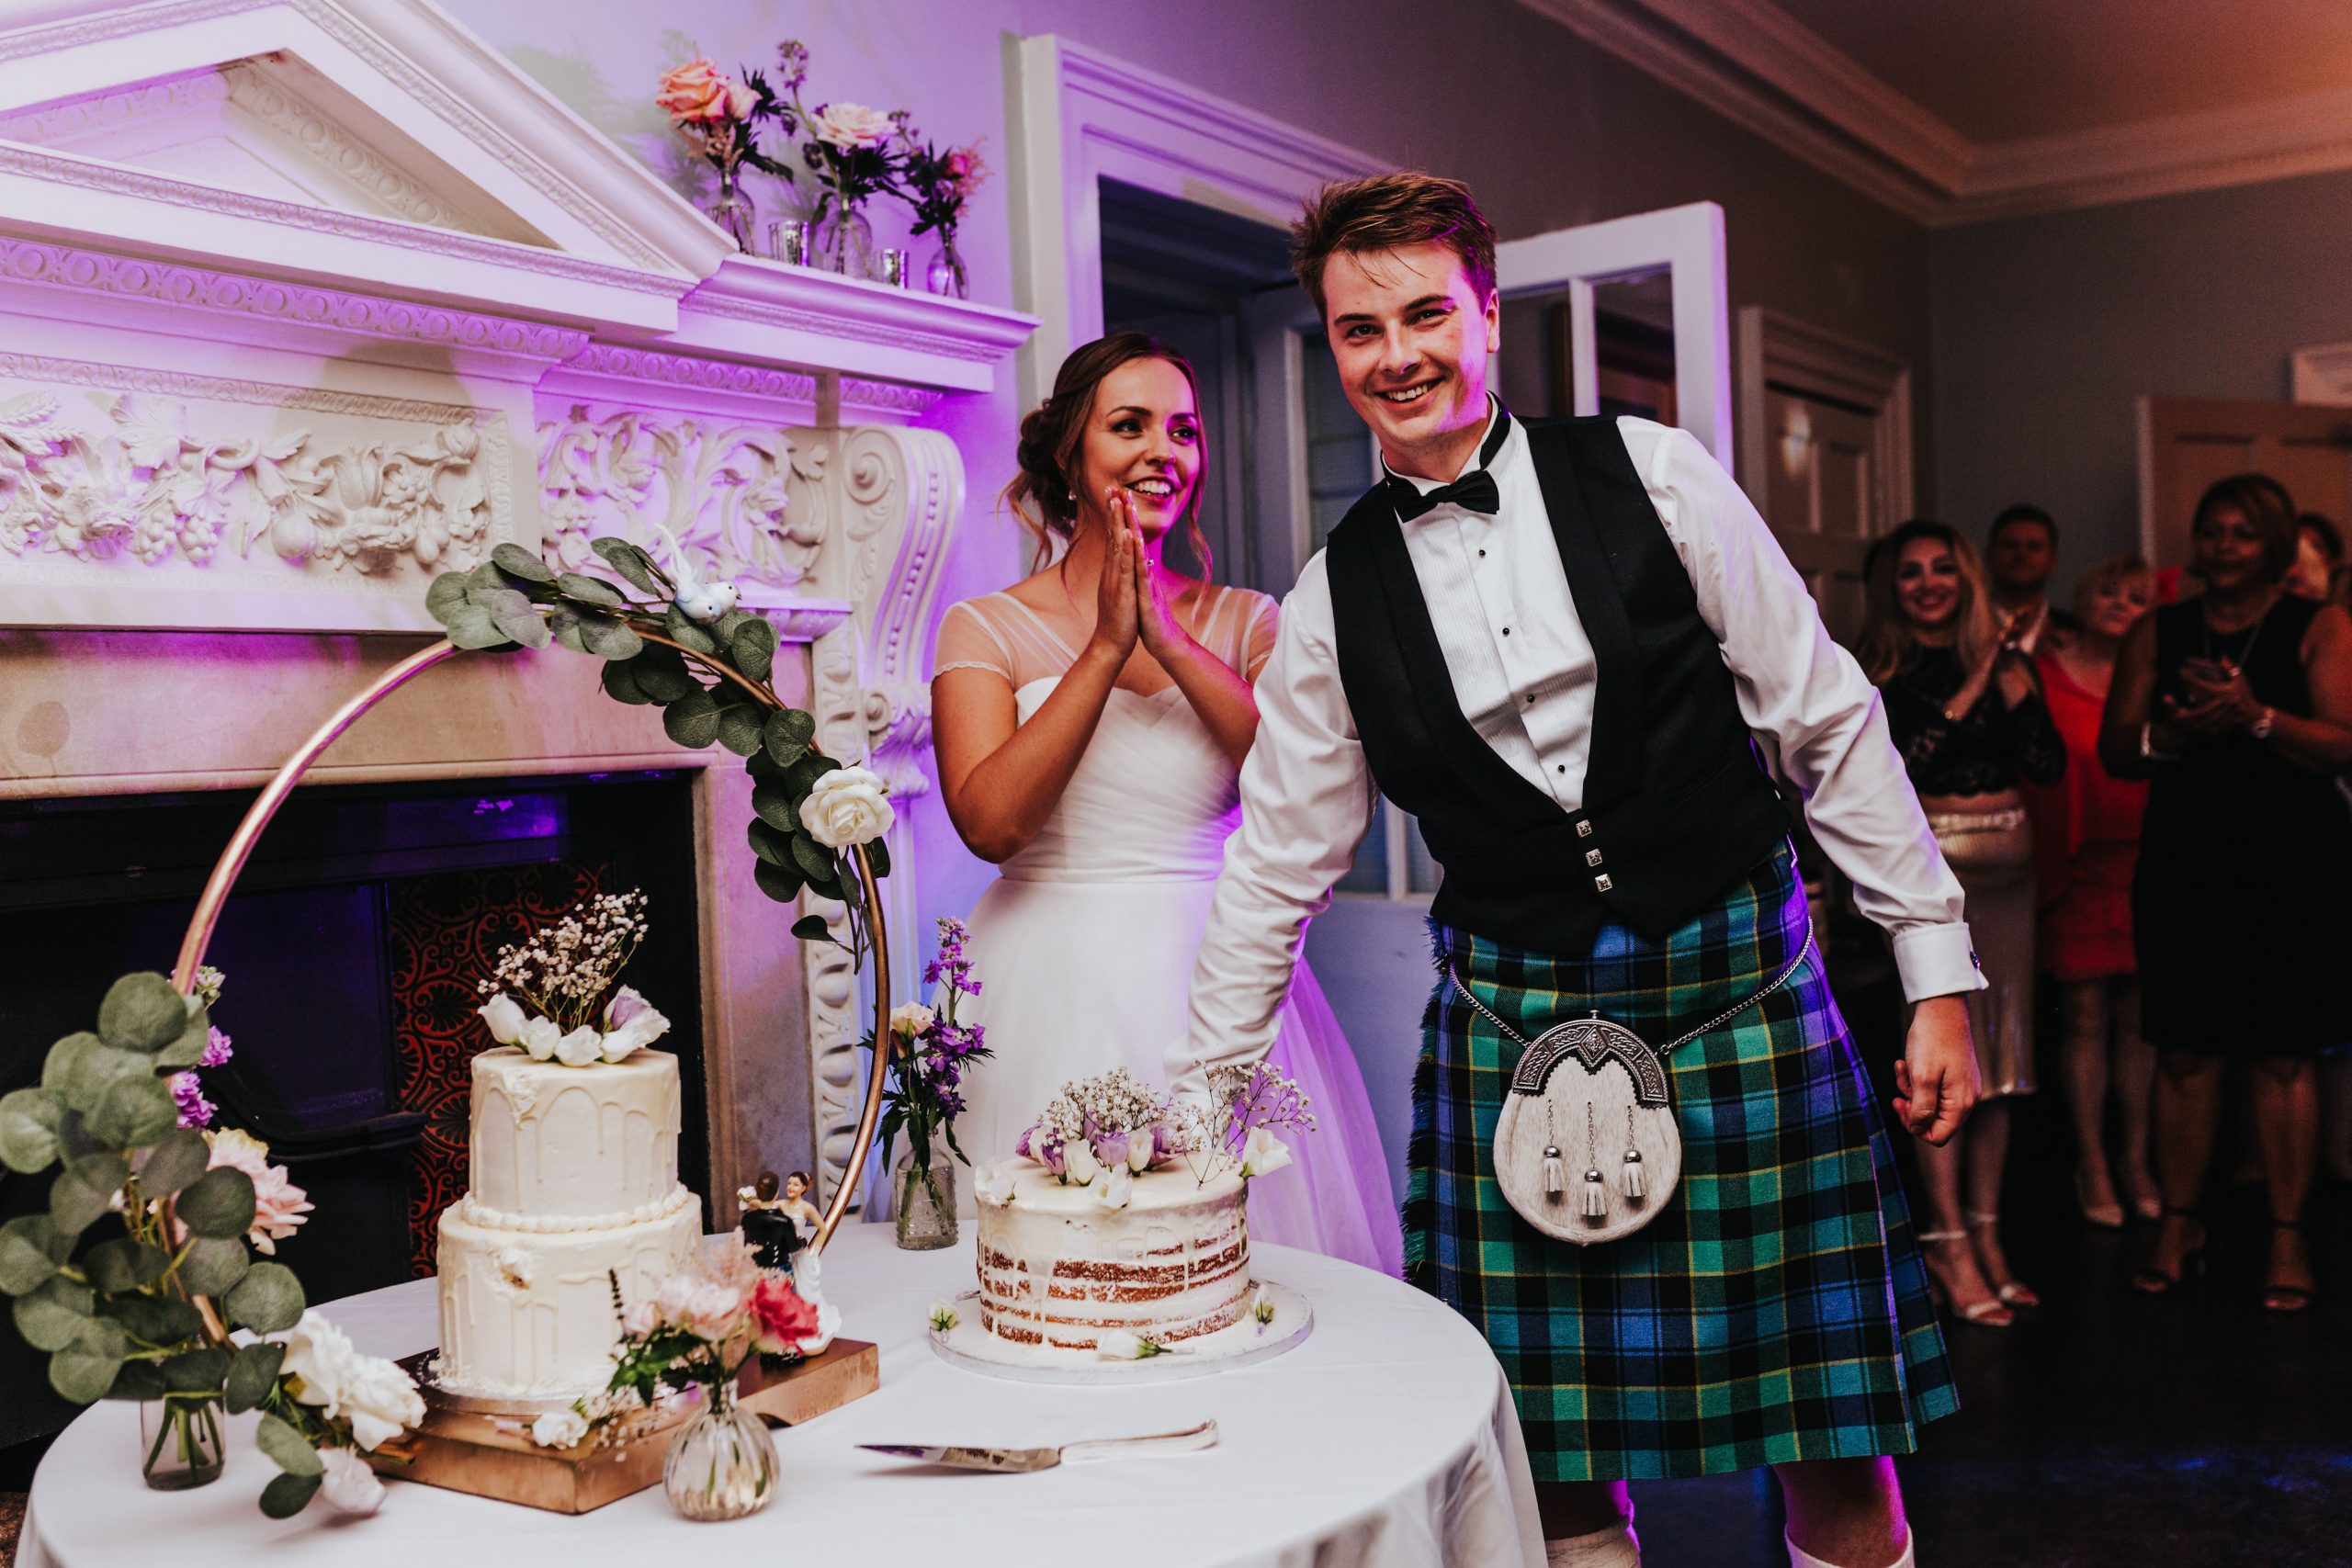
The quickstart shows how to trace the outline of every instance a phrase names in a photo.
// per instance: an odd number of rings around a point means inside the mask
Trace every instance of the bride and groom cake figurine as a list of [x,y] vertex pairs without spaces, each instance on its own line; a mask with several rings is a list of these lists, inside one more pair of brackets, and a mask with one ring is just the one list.
[[[1912,1015],[1893,1109],[1911,1134],[1948,1141],[1977,1097],[1968,998],[1980,987],[1958,886],[1928,831],[1869,682],[1829,637],[1804,585],[1750,502],[1695,438],[1636,417],[1520,421],[1487,389],[1501,336],[1493,229],[1459,182],[1404,173],[1333,185],[1308,203],[1292,232],[1298,280],[1317,307],[1347,399],[1378,440],[1384,474],[1333,529],[1283,603],[1177,573],[1161,553],[1181,530],[1206,568],[1195,511],[1211,462],[1192,369],[1174,349],[1126,332],[1077,348],[1022,430],[1009,502],[1038,538],[1040,570],[1002,591],[951,606],[939,633],[932,712],[944,805],[965,842],[1003,869],[970,917],[969,956],[988,985],[967,1010],[1004,1047],[967,1086],[961,1145],[1001,1154],[1063,1081],[1117,1066],[1196,1098],[1216,1072],[1266,1058],[1303,1086],[1322,1114],[1291,1173],[1249,1191],[1249,1232],[1404,1274],[1483,1330],[1516,1398],[1551,1563],[1626,1568],[1639,1562],[1623,1483],[1772,1466],[1787,1498],[1792,1563],[1888,1568],[1913,1561],[1892,1460],[1958,1401],[1889,1138],[1816,955],[1770,753],[1862,911],[1888,931]],[[1383,798],[1413,817],[1443,875],[1430,915],[1438,970],[1423,1021],[1400,1230],[1356,1065],[1299,953],[1304,922],[1324,908]],[[1571,1189],[1579,1215],[1642,1211],[1597,1244],[1546,1216]],[[998,1251],[1014,1258],[1034,1239],[997,1227]]]

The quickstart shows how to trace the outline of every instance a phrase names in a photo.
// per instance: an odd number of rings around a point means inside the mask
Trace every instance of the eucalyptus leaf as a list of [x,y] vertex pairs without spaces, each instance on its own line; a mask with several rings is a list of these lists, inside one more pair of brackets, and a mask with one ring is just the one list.
[[428,589],[425,600],[427,610],[438,621],[446,626],[453,614],[467,602],[469,581],[466,573],[450,571],[442,573],[435,577]]
[[450,641],[460,649],[481,650],[495,649],[508,645],[511,640],[488,611],[469,604],[454,611],[445,624]]
[[833,881],[838,879],[838,863],[835,852],[818,843],[804,831],[794,834],[791,842],[791,850],[795,862],[809,881]]
[[642,592],[658,596],[666,596],[667,591],[650,557],[639,547],[623,539],[607,536],[593,539],[591,547],[615,573]]
[[232,1361],[231,1351],[222,1348],[204,1347],[169,1358],[161,1364],[167,1387],[174,1392],[194,1393],[220,1392]]
[[491,558],[500,569],[514,576],[537,582],[548,583],[556,581],[556,574],[537,557],[516,544],[507,542],[500,544],[493,548]]
[[554,642],[571,651],[584,653],[588,651],[581,634],[581,612],[568,604],[557,604],[548,610],[546,623]]
[[221,1239],[243,1237],[252,1225],[256,1203],[251,1177],[233,1167],[224,1166],[209,1169],[175,1196],[173,1211],[179,1221],[194,1236]]
[[108,1049],[96,1033],[85,1031],[67,1035],[53,1043],[43,1063],[41,1088],[70,1096],[70,1086],[80,1067],[83,1057],[91,1050]]
[[606,661],[602,665],[601,684],[605,694],[616,701],[633,705],[647,705],[656,700],[645,693],[638,683],[636,672],[639,660],[633,660],[627,661]]
[[811,914],[796,920],[791,929],[791,933],[797,940],[806,942],[832,941],[829,923],[823,916]]
[[164,975],[143,971],[120,977],[109,988],[99,1009],[97,1032],[109,1046],[152,1055],[180,1036],[188,1020],[188,1002]]
[[467,576],[468,590],[493,590],[511,586],[509,580],[493,561],[483,561],[476,566]]
[[199,998],[190,998],[187,1023],[176,1039],[153,1055],[153,1062],[157,1068],[187,1069],[198,1066],[209,1043],[210,1031],[208,1010]]
[[735,608],[728,611],[708,626],[710,633],[722,643],[730,645],[737,631],[743,626],[757,617],[753,612],[741,608]]
[[797,902],[805,882],[795,867],[774,864],[760,859],[753,863],[753,878],[763,893],[775,902],[787,905]]
[[674,702],[704,689],[689,671],[682,655],[673,649],[655,645],[648,647],[628,665],[639,687],[651,700],[662,703]]
[[565,571],[557,575],[554,581],[559,590],[573,601],[608,609],[621,608],[627,602],[625,596],[605,581],[574,572]]
[[580,634],[587,651],[604,659],[615,660],[632,659],[643,651],[647,645],[637,631],[614,617],[594,613],[582,613],[580,619]]
[[126,1360],[121,1365],[113,1382],[103,1398],[114,1401],[144,1402],[162,1399],[167,1391],[162,1372],[153,1363],[143,1360]]
[[553,636],[546,621],[528,601],[515,595],[522,604],[520,609],[497,608],[492,612],[493,621],[502,632],[525,648],[542,650],[553,642]]
[[73,1343],[57,1350],[51,1358],[49,1377],[51,1386],[61,1395],[73,1403],[85,1404],[106,1397],[131,1348],[120,1326],[106,1319],[85,1318]]
[[109,1089],[121,1079],[151,1077],[155,1069],[155,1057],[140,1052],[119,1049],[98,1042],[75,1051],[63,1088],[66,1102],[87,1116],[93,1114]]
[[837,769],[839,765],[831,759],[812,750],[800,757],[786,768],[783,782],[796,807],[820,779]]
[[666,705],[663,713],[663,727],[670,739],[682,747],[698,750],[709,746],[716,740],[718,731],[718,705],[709,693],[699,691]]
[[810,713],[799,709],[785,709],[769,713],[764,723],[763,739],[767,754],[774,762],[787,768],[798,762],[807,753],[816,733],[816,721]]
[[16,1325],[28,1345],[40,1352],[55,1352],[74,1343],[95,1308],[96,1296],[88,1288],[60,1276],[17,1298],[12,1311]]
[[253,1264],[220,1303],[232,1323],[262,1335],[291,1329],[300,1320],[306,1303],[300,1280],[289,1268],[271,1261]]
[[70,1253],[70,1238],[62,1236],[48,1215],[31,1214],[17,1217],[0,1226],[0,1293],[19,1297],[40,1288],[57,1275],[58,1267]]
[[259,1340],[239,1348],[225,1378],[226,1404],[230,1414],[239,1414],[260,1405],[269,1393],[279,1374],[286,1352],[283,1344]]
[[294,1517],[309,1506],[322,1485],[322,1475],[319,1473],[299,1474],[284,1473],[276,1477],[265,1486],[259,1497],[259,1508],[270,1519],[282,1519]]
[[237,1238],[196,1238],[187,1245],[177,1270],[177,1281],[190,1295],[216,1299],[226,1294],[246,1272],[252,1260],[249,1249],[241,1234]]
[[731,752],[747,757],[763,750],[763,710],[754,704],[738,704],[719,710],[718,738],[720,744]]
[[91,1134],[119,1149],[134,1149],[152,1145],[177,1126],[178,1108],[165,1081],[153,1076],[120,1077],[110,1085],[86,1118]]
[[863,846],[874,876],[877,879],[886,877],[889,874],[890,867],[889,854],[885,840],[877,837]]
[[324,1468],[317,1450],[291,1424],[274,1415],[264,1415],[255,1432],[257,1446],[287,1474],[296,1476],[317,1476]]
[[59,1096],[45,1089],[28,1087],[0,1097],[0,1163],[19,1173],[31,1174],[46,1169],[60,1157],[61,1146],[57,1134],[67,1106]]
[[494,619],[509,614],[532,614],[534,608],[531,601],[522,591],[503,585],[492,588],[475,588],[469,591],[469,604],[491,613]]
[[793,865],[789,844],[789,836],[756,818],[747,824],[747,835],[751,848],[761,862],[778,867]]
[[139,1290],[161,1279],[170,1265],[169,1255],[151,1245],[127,1237],[119,1237],[96,1245],[84,1255],[81,1265],[92,1288],[109,1295]]
[[744,674],[755,681],[765,682],[771,672],[778,643],[776,628],[763,617],[756,615],[735,630],[729,644],[734,662]]
[[137,1171],[141,1194],[150,1199],[171,1197],[202,1177],[208,1167],[210,1150],[202,1134],[192,1129],[178,1128],[157,1142]]
[[202,1331],[202,1318],[195,1306],[174,1296],[132,1292],[100,1303],[97,1314],[119,1323],[133,1338],[153,1347],[167,1348],[197,1337]]
[[752,807],[759,819],[784,834],[797,833],[801,828],[795,802],[786,784],[764,780],[755,784],[752,794]]
[[695,651],[707,655],[717,655],[720,650],[722,644],[711,632],[694,621],[673,604],[664,615],[664,631],[675,641]]
[[51,1218],[60,1235],[77,1236],[108,1211],[129,1177],[129,1164],[120,1155],[98,1152],[72,1160],[51,1185]]

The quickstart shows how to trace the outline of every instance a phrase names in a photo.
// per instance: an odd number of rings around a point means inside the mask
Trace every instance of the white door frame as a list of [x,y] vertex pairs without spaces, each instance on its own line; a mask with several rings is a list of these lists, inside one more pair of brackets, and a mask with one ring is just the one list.
[[1104,176],[1283,229],[1296,215],[1302,202],[1327,183],[1383,171],[1387,163],[1049,34],[1006,39],[1008,175],[1017,304],[1040,321],[1017,359],[1020,395],[1027,408],[1041,402],[1068,352],[1102,332],[1099,180]]
[[1765,412],[1768,391],[1775,384],[1802,394],[1848,404],[1878,416],[1876,449],[1872,457],[1881,515],[1891,526],[1915,514],[1911,377],[1909,364],[1876,347],[1761,306],[1747,306],[1739,311],[1738,480],[1759,509],[1764,505],[1769,447],[1775,439]]
[[1574,412],[1582,416],[1599,412],[1598,368],[1593,320],[1594,285],[1670,268],[1678,421],[1728,468],[1733,463],[1733,418],[1725,229],[1723,209],[1713,202],[1699,202],[1505,242],[1497,247],[1497,287],[1506,294],[1566,288],[1570,313]]

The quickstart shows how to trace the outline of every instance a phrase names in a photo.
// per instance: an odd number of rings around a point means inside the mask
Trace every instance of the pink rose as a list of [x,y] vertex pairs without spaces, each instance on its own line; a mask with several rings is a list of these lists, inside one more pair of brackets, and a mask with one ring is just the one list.
[[697,59],[664,71],[659,81],[656,101],[678,124],[711,123],[741,117],[735,109],[736,95],[749,93],[727,77],[709,59]]
[[623,1320],[623,1326],[626,1332],[634,1336],[644,1336],[651,1333],[661,1325],[662,1314],[660,1307],[651,1299],[639,1302],[629,1308]]
[[692,1273],[681,1273],[668,1278],[659,1286],[652,1300],[662,1321],[676,1324],[684,1324],[695,1292],[702,1282]]
[[212,1135],[208,1168],[230,1167],[243,1170],[253,1182],[255,1202],[254,1217],[246,1239],[263,1255],[274,1256],[277,1242],[290,1237],[312,1210],[305,1190],[290,1182],[284,1167],[266,1164],[267,1146],[240,1131],[227,1131]]
[[746,1303],[745,1293],[737,1288],[717,1283],[698,1284],[687,1304],[684,1325],[697,1337],[715,1343],[725,1342],[741,1330]]
[[782,1277],[764,1278],[753,1291],[750,1303],[752,1330],[755,1348],[764,1353],[782,1354],[797,1350],[802,1342],[820,1333],[820,1310],[805,1299]]
[[867,149],[884,146],[896,131],[896,124],[889,114],[869,107],[849,102],[823,105],[811,116],[810,128],[820,141],[845,149]]

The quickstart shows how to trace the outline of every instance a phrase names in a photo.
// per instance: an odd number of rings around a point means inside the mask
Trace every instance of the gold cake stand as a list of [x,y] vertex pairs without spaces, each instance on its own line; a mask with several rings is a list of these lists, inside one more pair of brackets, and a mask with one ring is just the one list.
[[[390,1475],[563,1513],[584,1513],[659,1482],[668,1433],[697,1408],[689,1403],[647,1412],[599,1443],[566,1450],[541,1449],[528,1436],[534,1412],[492,1413],[472,1401],[454,1402],[435,1387],[429,1370],[438,1348],[401,1361],[426,1395],[428,1414],[420,1428],[369,1456],[378,1470]],[[223,907],[262,832],[320,756],[363,715],[411,679],[460,651],[445,638],[398,662],[335,710],[276,773],[241,820],[202,889],[174,967],[173,983],[189,995]],[[872,1343],[837,1338],[822,1354],[763,1370],[754,1356],[739,1380],[739,1403],[773,1425],[797,1425],[876,1390],[879,1355]],[[864,1167],[876,1134],[887,1063],[880,1053],[895,1048],[895,1035],[882,1029],[843,1180],[824,1213],[810,1246],[820,1254],[853,1200],[854,1177]],[[872,931],[874,1017],[889,1014],[890,980],[884,910],[872,862],[864,845],[851,849]],[[639,630],[645,640],[667,645],[770,704],[774,698],[734,669],[650,630]]]

